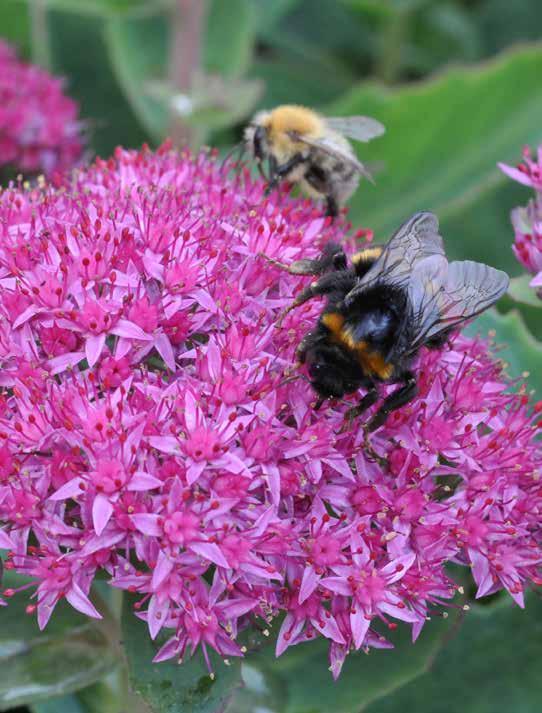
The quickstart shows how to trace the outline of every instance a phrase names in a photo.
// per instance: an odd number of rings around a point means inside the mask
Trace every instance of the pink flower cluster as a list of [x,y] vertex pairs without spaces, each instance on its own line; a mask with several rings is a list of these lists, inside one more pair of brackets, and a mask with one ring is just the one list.
[[81,125],[77,118],[78,110],[76,103],[63,94],[63,83],[61,79],[52,76],[39,67],[20,61],[11,47],[0,39],[0,167],[8,165],[25,173],[43,173],[49,176],[55,171],[61,171],[71,168],[80,159],[82,152]]
[[533,159],[529,146],[524,148],[522,162],[515,167],[500,163],[499,167],[505,174],[522,184],[530,187],[535,190],[535,195],[525,207],[517,207],[512,211],[511,218],[515,233],[514,253],[521,264],[536,277],[529,284],[533,287],[542,287],[542,145],[538,149],[536,159]]
[[243,655],[237,633],[255,620],[278,630],[276,652],[319,636],[329,640],[331,669],[336,677],[349,650],[389,646],[381,630],[408,621],[416,639],[432,610],[450,602],[459,588],[444,571],[450,561],[470,567],[480,597],[505,588],[520,606],[526,585],[541,582],[542,451],[536,439],[539,408],[530,409],[524,387],[514,390],[484,341],[457,337],[451,347],[420,356],[420,395],[373,435],[373,447],[389,464],[383,468],[365,450],[361,423],[340,434],[344,413],[355,397],[314,410],[315,395],[294,366],[294,350],[322,307],[315,301],[291,313],[279,329],[274,322],[307,280],[279,271],[259,256],[259,252],[288,261],[317,255],[328,239],[355,242],[344,223],[330,225],[314,204],[276,194],[264,199],[262,181],[253,181],[244,169],[228,178],[210,155],[180,155],[164,146],[156,153],[118,150],[113,158],[76,175],[68,189],[5,190],[0,196],[0,520],[0,546],[10,550],[6,567],[30,576],[28,612],[44,627],[61,597],[87,616],[98,617],[89,588],[99,571],[116,587],[137,595],[136,614],[146,621],[153,640],[163,629],[167,636],[155,659],[184,658],[199,647],[215,649],[224,657]]

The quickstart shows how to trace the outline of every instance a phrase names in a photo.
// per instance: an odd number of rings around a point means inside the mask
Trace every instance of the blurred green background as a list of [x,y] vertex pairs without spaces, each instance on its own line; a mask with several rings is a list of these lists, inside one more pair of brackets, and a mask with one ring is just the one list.
[[[516,275],[522,273],[511,252],[510,208],[528,200],[529,191],[500,175],[496,161],[517,162],[524,144],[536,145],[542,138],[542,0],[97,0],[0,0],[0,35],[18,47],[21,55],[67,78],[67,92],[81,103],[81,116],[89,122],[90,153],[107,157],[116,146],[158,145],[167,135],[216,146],[224,153],[240,140],[243,124],[258,109],[286,102],[305,103],[331,115],[362,113],[375,116],[387,126],[385,137],[358,148],[361,158],[374,168],[376,186],[364,183],[349,204],[353,224],[373,228],[381,241],[410,213],[423,209],[434,210],[440,217],[449,255],[487,261]],[[324,647],[298,647],[275,663],[268,649],[248,660],[242,671],[247,688],[230,703],[229,713],[404,713],[538,713],[542,707],[542,679],[539,672],[542,649],[542,606],[534,595],[525,613],[511,605],[505,595],[483,606],[475,604],[463,623],[454,618],[432,622],[413,649],[399,631],[396,650],[349,657],[342,679],[335,685],[326,669]],[[20,627],[0,627],[0,711],[28,703],[34,713],[119,713],[126,710],[115,673],[103,678],[104,666],[90,667],[88,656],[104,660],[103,640],[87,628],[74,643],[74,623],[68,618],[51,633],[59,654],[45,666],[43,637]],[[153,648],[131,616],[124,632],[132,675],[154,711],[212,713],[224,700],[202,684],[200,664],[147,666]],[[479,322],[508,343],[504,354],[515,374],[531,370],[530,385],[542,394],[542,349],[533,336],[542,337],[542,322],[535,299],[525,291],[525,280],[518,279],[497,313],[486,314]],[[38,700],[49,695],[61,696],[45,703]],[[25,656],[17,659],[17,642]],[[230,679],[221,674],[226,691]]]

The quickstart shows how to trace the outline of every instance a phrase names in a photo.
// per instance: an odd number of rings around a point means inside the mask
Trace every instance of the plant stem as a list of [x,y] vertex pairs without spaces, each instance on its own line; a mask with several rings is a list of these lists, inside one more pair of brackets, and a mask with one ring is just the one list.
[[[193,87],[194,79],[201,70],[201,60],[206,4],[205,0],[177,0],[173,12],[169,72],[170,84],[174,93],[189,96]],[[195,138],[194,129],[186,124],[176,110],[172,107],[170,121],[170,136],[176,146],[193,145]]]
[[401,65],[401,55],[404,45],[409,33],[410,18],[410,14],[409,10],[397,9],[389,19],[386,26],[383,31],[381,40],[380,55],[376,69],[377,76],[385,83],[391,84],[397,80]]
[[32,57],[33,62],[50,71],[52,68],[52,58],[49,33],[47,19],[47,0],[30,0],[28,8],[29,14],[31,33]]

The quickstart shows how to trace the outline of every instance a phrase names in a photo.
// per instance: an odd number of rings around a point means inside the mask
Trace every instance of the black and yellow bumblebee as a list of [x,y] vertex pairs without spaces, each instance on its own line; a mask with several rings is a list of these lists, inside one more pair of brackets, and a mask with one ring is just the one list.
[[[299,105],[281,105],[270,111],[259,111],[245,129],[244,136],[246,146],[255,159],[262,175],[268,182],[266,194],[273,190],[283,179],[299,185],[306,194],[315,198],[326,198],[326,215],[337,217],[340,208],[357,189],[361,175],[372,181],[372,177],[368,169],[358,158],[348,138],[358,141],[367,142],[382,135],[386,128],[377,120],[367,116],[324,117],[313,110]],[[269,177],[263,172],[262,163],[268,159]]]
[[347,413],[348,421],[361,414],[379,400],[378,386],[381,382],[401,385],[387,396],[365,428],[371,432],[384,424],[390,412],[408,403],[417,393],[416,377],[412,367],[421,347],[441,348],[458,325],[484,311],[496,302],[508,288],[509,278],[506,273],[478,262],[446,260],[437,217],[429,212],[418,212],[408,219],[384,246],[371,246],[352,256],[350,266],[341,246],[329,242],[319,259],[298,261],[288,265],[272,260],[275,265],[296,275],[320,275],[319,279],[301,292],[286,312],[317,296],[327,296],[327,302],[314,329],[307,334],[298,347],[298,358],[306,367],[311,384],[319,396],[319,406],[326,398],[339,398],[363,388],[367,392],[358,404]]

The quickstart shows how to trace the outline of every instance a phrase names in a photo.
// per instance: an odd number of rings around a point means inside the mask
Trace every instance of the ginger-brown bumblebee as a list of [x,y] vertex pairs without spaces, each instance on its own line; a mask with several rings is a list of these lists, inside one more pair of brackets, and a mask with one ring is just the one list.
[[379,400],[379,383],[397,383],[401,386],[388,395],[367,425],[367,430],[372,431],[384,424],[389,413],[409,402],[417,393],[416,377],[412,365],[421,347],[437,348],[443,346],[455,327],[490,307],[504,294],[510,281],[506,273],[481,263],[466,261],[447,262],[436,216],[429,212],[418,212],[407,220],[384,246],[369,247],[354,255],[349,266],[344,250],[337,244],[329,243],[318,260],[301,260],[288,265],[272,260],[273,264],[294,274],[305,275],[320,275],[319,279],[301,292],[287,311],[317,296],[327,295],[327,302],[314,329],[303,339],[298,349],[299,360],[306,365],[311,384],[320,397],[320,403],[326,398],[341,397],[362,388],[367,391],[359,403],[347,413],[348,420],[360,414]]
[[[325,197],[327,206],[326,215],[337,216],[340,206],[356,191],[361,175],[372,181],[370,172],[358,159],[347,137],[365,142],[384,134],[384,126],[375,119],[363,116],[338,117],[332,118],[322,116],[311,109],[296,105],[281,105],[270,111],[259,111],[246,128],[244,136],[246,145],[258,163],[261,172],[268,181],[266,193],[276,187],[281,180],[297,183],[305,193],[315,198]],[[269,165],[269,177],[265,176],[261,167],[266,158]]]

